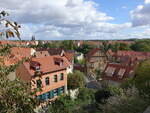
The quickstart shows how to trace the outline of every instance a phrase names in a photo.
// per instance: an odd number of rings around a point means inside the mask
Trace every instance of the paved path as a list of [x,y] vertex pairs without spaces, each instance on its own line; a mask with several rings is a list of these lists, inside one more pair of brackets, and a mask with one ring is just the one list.
[[88,88],[95,89],[101,89],[101,86],[100,81],[99,83],[93,75],[86,75],[88,76],[84,76],[86,84],[87,89]]

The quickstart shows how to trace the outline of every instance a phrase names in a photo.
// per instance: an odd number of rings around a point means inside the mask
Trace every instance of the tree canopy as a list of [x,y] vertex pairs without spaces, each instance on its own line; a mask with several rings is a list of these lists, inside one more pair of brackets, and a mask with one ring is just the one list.
[[146,40],[138,40],[133,44],[131,45],[131,49],[135,51],[139,51],[150,52],[150,40],[148,39]]
[[135,85],[139,90],[140,92],[145,94],[150,97],[150,60],[145,60],[147,61],[144,61],[141,63],[140,64],[136,71],[136,76],[133,81],[134,81]]
[[84,82],[84,74],[82,72],[78,71],[74,71],[73,73],[69,73],[68,76],[68,82],[67,80],[68,85],[68,89],[73,89],[80,88],[84,87],[85,82],[84,84],[85,80]]

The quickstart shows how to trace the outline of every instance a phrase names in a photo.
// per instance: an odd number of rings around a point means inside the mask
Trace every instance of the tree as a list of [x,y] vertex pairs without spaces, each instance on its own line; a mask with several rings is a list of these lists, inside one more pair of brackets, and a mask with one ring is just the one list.
[[68,74],[68,78],[67,82],[68,84],[68,89],[72,89],[81,88],[85,86],[84,75],[83,73],[79,71],[74,71],[76,72],[70,73]]
[[80,88],[79,91],[78,98],[74,99],[71,99],[70,96],[66,95],[60,97],[53,102],[48,107],[48,111],[45,113],[75,113],[73,112],[80,113],[90,113],[88,112],[87,111],[86,105],[87,106],[94,103],[95,102],[94,97],[94,95],[95,91],[87,88]]
[[72,99],[71,101],[71,98],[68,96],[63,96],[57,99],[48,106],[48,110],[47,113],[72,113],[71,110],[72,107],[74,107],[74,103]]
[[100,79],[101,75],[102,75],[102,71],[98,68],[99,69],[95,69],[95,71],[96,79]]
[[102,49],[104,53],[108,53],[106,52],[110,49],[111,45],[107,42],[109,41],[103,41],[101,46],[100,44],[100,49]]
[[139,51],[150,52],[150,40],[146,39],[148,40],[138,40],[133,44],[131,45],[131,49],[135,51]]
[[37,104],[37,102],[33,95],[34,93],[35,92],[31,92],[31,90],[30,86],[18,79],[13,80],[15,81],[10,81],[7,77],[7,76],[9,73],[14,71],[16,67],[14,66],[10,66],[12,67],[0,67],[0,112],[3,113],[34,113],[34,109]]
[[119,51],[120,50],[131,50],[130,45],[124,43],[120,43]]
[[79,99],[87,103],[91,103],[95,101],[95,96],[94,95],[95,91],[91,89],[85,88],[80,88],[79,90],[78,99]]
[[150,60],[146,60],[142,62],[141,62],[138,67],[136,71],[136,75],[135,73],[136,76],[133,80],[133,81],[135,85],[141,93],[150,97]]
[[142,98],[141,97],[139,94],[137,89],[135,88],[131,88],[126,90],[125,90],[119,95],[114,95],[112,96],[108,99],[106,104],[102,106],[100,104],[100,108],[101,107],[103,112],[106,113],[143,113],[145,109],[146,109],[149,104],[146,102],[148,101]]
[[21,38],[20,37],[19,28],[21,27],[17,22],[13,22],[5,18],[10,15],[6,12],[5,11],[1,11],[0,14],[0,27],[1,25],[0,32],[0,37],[3,37],[8,39],[8,38],[17,36],[20,40]]
[[105,104],[107,99],[111,96],[111,93],[107,90],[100,90],[96,92],[95,95],[95,99],[98,103],[103,104]]
[[109,47],[112,51],[117,52],[119,50],[131,50],[130,45],[123,43],[117,43],[109,45]]
[[61,47],[62,48],[66,50],[74,50],[75,48],[75,46],[73,40],[64,40],[63,42],[62,40]]
[[8,45],[4,46],[0,46],[1,47],[2,47],[0,50],[0,56],[5,56],[11,53],[10,52],[11,45],[6,44]]
[[92,49],[96,47],[88,44],[84,44],[80,47],[75,49],[77,50],[76,51],[80,53],[86,54]]

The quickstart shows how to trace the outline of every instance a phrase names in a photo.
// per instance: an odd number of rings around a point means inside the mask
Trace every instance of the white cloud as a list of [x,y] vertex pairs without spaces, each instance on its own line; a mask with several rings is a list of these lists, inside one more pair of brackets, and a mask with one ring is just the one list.
[[136,6],[138,7],[130,12],[133,26],[135,27],[135,26],[150,25],[150,20],[149,22],[150,18],[150,0],[145,0],[145,3],[142,5]]
[[50,39],[48,40],[54,39],[52,40],[59,39],[105,39],[117,38],[122,37],[120,36],[122,35],[118,34],[120,30],[126,29],[131,27],[131,23],[117,24],[113,24],[109,23],[109,21],[115,19],[105,13],[98,10],[97,9],[98,4],[92,1],[78,0],[10,0],[3,0],[3,1],[0,5],[1,9],[7,9],[11,14],[11,18],[18,21],[18,22],[22,23],[22,28],[21,33],[23,38],[21,39],[30,39],[31,35],[35,35],[37,39]]
[[145,0],[145,4],[149,4],[150,2],[150,0]]

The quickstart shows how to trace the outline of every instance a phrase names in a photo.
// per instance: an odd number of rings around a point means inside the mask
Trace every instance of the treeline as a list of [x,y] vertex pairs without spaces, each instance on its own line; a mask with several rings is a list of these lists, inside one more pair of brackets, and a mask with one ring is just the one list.
[[127,51],[130,50],[142,52],[150,52],[150,39],[145,39],[141,40],[135,40],[135,42],[131,44],[119,43],[112,44],[108,44],[106,40],[106,42],[103,42],[103,46],[106,48],[113,50],[111,51],[125,50]]

